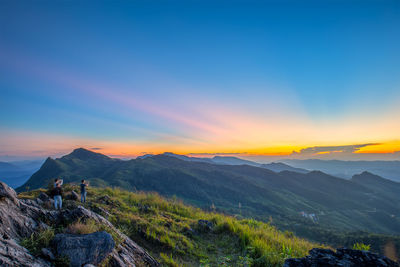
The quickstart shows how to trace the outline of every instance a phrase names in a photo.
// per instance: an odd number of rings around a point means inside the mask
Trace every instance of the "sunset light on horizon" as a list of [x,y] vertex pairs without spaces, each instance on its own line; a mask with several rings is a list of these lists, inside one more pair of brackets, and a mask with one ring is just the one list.
[[0,74],[0,161],[63,156],[79,146],[117,158],[134,158],[141,155],[167,152],[208,158],[217,155],[237,156],[263,162],[285,159],[400,160],[400,1],[366,1],[362,6],[360,1],[306,1],[301,4],[293,0],[284,4],[277,1],[220,3],[188,1],[154,5],[149,2],[126,2],[119,6],[103,2],[3,1],[0,5]]

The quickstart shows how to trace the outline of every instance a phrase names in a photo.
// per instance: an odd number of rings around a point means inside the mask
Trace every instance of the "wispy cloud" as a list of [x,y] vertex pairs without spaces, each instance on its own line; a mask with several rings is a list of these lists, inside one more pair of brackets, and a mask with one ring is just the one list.
[[299,151],[300,152],[293,151],[292,155],[306,155],[308,156],[313,155],[333,153],[341,153],[346,154],[353,153],[358,151],[362,148],[364,147],[376,145],[380,145],[380,143],[368,143],[364,144],[349,145],[335,146],[317,146],[304,148]]

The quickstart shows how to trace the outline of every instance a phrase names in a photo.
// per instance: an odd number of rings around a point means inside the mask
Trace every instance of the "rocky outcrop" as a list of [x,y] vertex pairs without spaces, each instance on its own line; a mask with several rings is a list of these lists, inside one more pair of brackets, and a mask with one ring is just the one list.
[[328,267],[332,266],[357,267],[399,267],[399,264],[391,260],[384,256],[380,256],[374,253],[368,251],[352,250],[353,249],[340,248],[335,252],[329,249],[323,249],[315,248],[309,251],[309,256],[302,258],[295,258],[287,259],[284,264],[284,267]]
[[118,235],[121,240],[123,240],[111,254],[109,264],[111,266],[131,266],[132,261],[139,266],[159,266],[159,263],[146,252],[146,251],[117,229],[107,220],[103,217],[81,206],[77,208],[72,210],[62,210],[58,219],[60,224],[64,222],[72,223],[78,221],[84,221],[89,219],[94,220],[98,224],[100,224],[111,229]]
[[198,226],[199,230],[204,232],[208,232],[212,231],[214,226],[213,222],[206,220],[198,220]]
[[76,191],[71,191],[70,194],[69,193],[66,197],[66,199],[70,200],[74,200],[75,201],[79,199],[79,197],[78,193],[74,192]]
[[8,199],[8,200],[13,202],[15,205],[19,205],[19,202],[17,198],[16,192],[11,188],[9,186],[2,182],[0,182],[0,200]]
[[28,250],[19,245],[14,239],[5,239],[0,236],[0,266],[7,267],[17,266],[22,267],[42,267],[51,266],[51,264],[45,260],[40,258],[36,258],[31,255]]
[[[71,266],[82,266],[82,264],[97,264],[104,258],[108,258],[108,266],[159,266],[159,263],[154,259],[143,249],[128,237],[120,232],[107,220],[103,217],[81,206],[77,206],[71,205],[72,209],[65,209],[58,211],[49,209],[52,199],[42,192],[37,199],[18,199],[15,191],[0,181],[0,266],[52,266],[52,262],[53,252],[56,256],[65,255],[69,256],[70,260]],[[30,236],[34,233],[50,227],[57,228],[64,227],[71,223],[79,221],[83,221],[91,219],[95,221],[97,225],[102,225],[107,231],[111,231],[119,241],[117,247],[109,233],[101,232],[87,235],[75,236],[64,234],[56,235],[53,241],[53,246],[42,251],[41,255],[35,256],[31,255],[27,249],[19,245],[19,241]],[[89,249],[89,244],[94,247]]]
[[35,202],[30,200],[24,201],[20,201],[17,197],[15,191],[2,182],[0,182],[0,229],[0,236],[11,239],[18,239],[29,236],[39,227],[39,223],[38,217],[45,214],[42,211],[40,206]]
[[115,242],[110,234],[104,231],[101,232],[97,232],[90,234],[79,235],[67,234],[57,234],[53,240],[53,245],[55,249],[57,255],[62,256],[67,256],[70,260],[70,267],[80,267],[86,264],[92,264],[96,265],[100,263],[111,253],[115,246]]

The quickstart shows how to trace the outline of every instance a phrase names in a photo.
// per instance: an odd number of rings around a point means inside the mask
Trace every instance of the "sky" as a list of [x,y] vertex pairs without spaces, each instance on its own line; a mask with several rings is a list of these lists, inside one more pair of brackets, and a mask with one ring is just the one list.
[[21,1],[3,0],[0,4],[0,161],[63,155],[80,146],[115,157],[128,158],[140,155],[167,152],[200,156],[234,155],[267,162],[281,158],[362,159],[400,160],[400,1],[190,1]]

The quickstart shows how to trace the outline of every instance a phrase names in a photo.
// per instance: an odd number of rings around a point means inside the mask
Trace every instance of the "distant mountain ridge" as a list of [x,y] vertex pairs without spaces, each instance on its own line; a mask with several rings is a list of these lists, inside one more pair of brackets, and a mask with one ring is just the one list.
[[310,170],[320,170],[326,173],[336,176],[344,178],[349,179],[354,175],[367,171],[378,175],[394,181],[400,182],[400,161],[354,161],[332,160],[308,159],[304,160],[292,159],[286,159],[279,161],[290,165],[297,168],[302,168]]
[[21,185],[28,180],[31,175],[40,168],[43,163],[43,160],[26,160],[24,161],[2,162],[0,162],[0,180],[8,184],[12,187],[15,188]]
[[[271,170],[275,172],[288,171],[292,171],[296,172],[305,173],[309,172],[308,170],[300,168],[295,168],[287,164],[280,162],[275,162],[264,164],[231,156],[215,156],[211,158],[207,158],[191,157],[185,155],[181,155],[169,152],[166,152],[161,155],[164,155],[174,157],[182,160],[196,162],[202,162],[214,164],[227,165],[247,165],[265,168]],[[147,154],[142,156],[138,157],[138,159],[142,159],[155,156],[155,155],[151,154]]]
[[[62,177],[66,183],[71,182],[79,183],[80,179],[87,179],[95,186],[113,186],[131,190],[154,191],[166,196],[176,196],[189,203],[205,208],[213,205],[218,209],[232,214],[266,220],[272,216],[275,224],[290,229],[294,227],[299,231],[299,227],[306,231],[319,227],[326,229],[340,229],[344,231],[353,231],[360,230],[391,234],[400,234],[400,210],[398,199],[400,192],[399,184],[371,174],[364,173],[349,180],[339,178],[317,171],[303,173],[284,170],[278,173],[265,168],[247,165],[227,165],[196,161],[183,160],[173,156],[164,154],[130,160],[113,159],[101,154],[78,148],[70,154],[57,159],[48,158],[39,170],[22,186],[17,190],[33,189],[47,186],[56,177]],[[315,220],[308,219],[301,214],[314,214]],[[390,194],[384,193],[391,190]]]
[[273,163],[266,164],[262,164],[261,167],[266,168],[275,172],[288,171],[303,173],[307,173],[311,171],[304,169],[300,168],[296,168],[284,163],[280,162],[271,162]]

